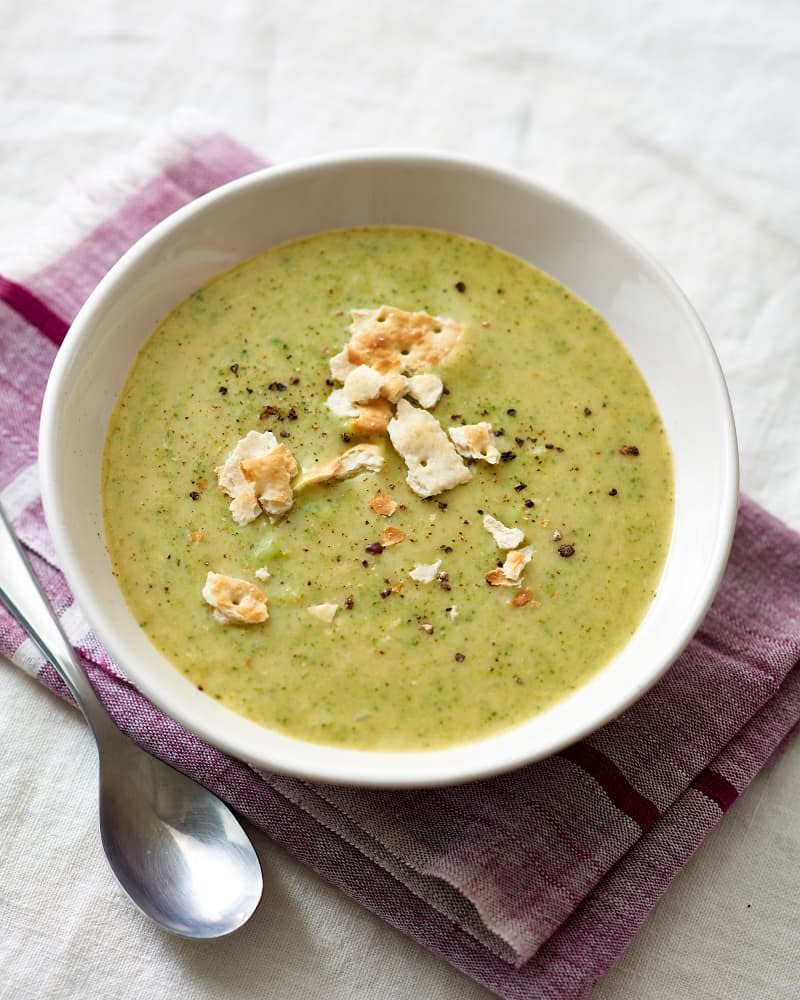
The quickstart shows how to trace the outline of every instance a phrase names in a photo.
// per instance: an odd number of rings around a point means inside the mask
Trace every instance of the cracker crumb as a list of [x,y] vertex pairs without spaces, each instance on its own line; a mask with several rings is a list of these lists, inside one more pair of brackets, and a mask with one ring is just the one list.
[[431,409],[435,406],[442,394],[444,384],[436,374],[428,373],[413,376],[407,380],[407,394],[417,401],[425,409]]
[[489,571],[484,575],[487,582],[492,586],[519,587],[520,583],[510,579],[505,574],[502,569],[498,567]]
[[510,606],[517,607],[524,606],[532,602],[533,596],[531,589],[525,588],[518,594],[508,602]]
[[421,497],[433,496],[470,480],[472,475],[435,418],[425,410],[413,406],[404,398],[398,402],[396,416],[389,422],[388,433],[394,447],[406,463],[408,470],[406,481],[412,490]]
[[288,512],[293,504],[293,492],[290,480],[298,474],[298,466],[293,456],[284,444],[280,444],[265,455],[255,458],[244,459],[240,464],[245,479],[252,483],[259,505],[272,520]]
[[523,548],[508,552],[507,556],[502,568],[504,574],[510,579],[515,581],[519,579],[524,569],[531,560],[533,551],[529,545]]
[[310,606],[307,609],[309,614],[320,621],[326,623],[332,622],[338,610],[338,604],[334,603],[322,603],[322,604]]
[[213,609],[213,617],[222,624],[257,624],[263,622],[269,618],[266,597],[256,586],[244,580],[209,571],[201,596]]
[[373,512],[384,517],[391,517],[398,508],[398,504],[390,495],[382,493],[378,493],[369,501],[369,505]]
[[533,550],[530,546],[509,552],[502,567],[494,568],[485,574],[485,578],[491,586],[498,586],[515,587],[520,586],[520,577],[526,565],[531,561]]
[[200,529],[196,529],[191,532],[190,537],[191,541],[195,543],[202,541],[204,538],[204,532]]
[[524,540],[524,533],[521,529],[508,527],[492,515],[486,514],[483,519],[483,526],[485,530],[491,534],[498,547],[502,550],[516,549]]
[[312,485],[343,480],[364,471],[379,472],[383,466],[384,458],[381,447],[371,444],[360,444],[354,446],[322,465],[303,474],[294,487],[296,493]]
[[257,579],[264,582],[268,581],[272,577],[267,567],[263,566],[256,569],[254,575]]
[[495,437],[492,431],[492,425],[486,421],[475,424],[450,427],[448,433],[458,453],[464,457],[484,461],[491,465],[498,464],[502,455],[495,444]]
[[405,540],[406,536],[402,530],[391,526],[382,529],[380,541],[384,548],[388,548],[398,544]]
[[429,583],[434,581],[437,577],[442,560],[438,560],[432,564],[418,564],[409,572],[409,576],[417,582],[424,583]]
[[341,372],[345,361],[353,365],[366,364],[383,374],[391,372],[421,372],[450,360],[462,349],[464,338],[464,328],[454,321],[420,312],[408,312],[383,304],[377,309],[357,309],[351,311],[350,340],[342,353],[345,358],[337,363],[337,370]]

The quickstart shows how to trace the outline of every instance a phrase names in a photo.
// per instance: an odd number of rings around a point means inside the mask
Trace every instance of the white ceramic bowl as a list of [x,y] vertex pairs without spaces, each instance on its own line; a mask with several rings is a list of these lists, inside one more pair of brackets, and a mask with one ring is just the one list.
[[[40,457],[45,513],[61,563],[77,600],[111,654],[141,691],[165,712],[217,747],[265,768],[317,780],[376,786],[417,786],[452,783],[489,775],[547,756],[599,727],[643,694],[673,662],[702,620],[723,573],[734,528],[738,491],[738,464],[735,431],[725,384],[715,353],[695,313],[675,284],[640,248],[578,207],[514,174],[449,156],[375,152],[331,156],[292,166],[271,168],[226,185],[172,215],[143,238],[112,268],[82,309],[57,356],[45,397],[41,426]],[[100,489],[101,455],[109,417],[125,377],[143,341],[165,314],[210,277],[277,243],[323,230],[367,224],[410,224],[450,230],[485,240],[532,262],[566,284],[605,316],[639,365],[660,408],[675,458],[676,514],[668,557],[655,601],[628,645],[587,685],[550,710],[513,729],[481,741],[436,751],[401,753],[368,752],[324,747],[291,739],[247,721],[201,693],[160,655],[134,621],[114,580],[104,542]]]

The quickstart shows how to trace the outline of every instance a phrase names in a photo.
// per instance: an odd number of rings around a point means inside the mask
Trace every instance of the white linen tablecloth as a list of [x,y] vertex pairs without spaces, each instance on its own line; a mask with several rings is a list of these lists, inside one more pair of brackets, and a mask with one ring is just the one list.
[[[23,6],[0,0],[4,37],[0,76],[0,269],[14,276],[32,238],[47,240],[39,222],[65,182],[111,163],[182,106],[195,107],[274,162],[346,148],[402,146],[458,152],[518,169],[599,213],[634,236],[669,269],[702,315],[727,374],[740,434],[743,490],[800,530],[800,396],[795,387],[800,360],[800,7],[795,0],[740,0],[553,4],[540,0],[388,4],[313,0],[292,6],[263,0],[232,0],[225,5],[187,0],[86,0],[74,9],[51,0]],[[0,997],[204,1000],[218,997],[353,1000],[430,997],[475,1000],[489,995],[312,875],[256,834],[265,872],[265,901],[247,928],[220,942],[193,943],[166,936],[131,908],[105,863],[97,832],[95,751],[79,715],[9,664],[0,665]],[[800,998],[800,745],[795,745],[747,791],[674,884],[617,967],[596,988],[592,1000],[784,1000]]]

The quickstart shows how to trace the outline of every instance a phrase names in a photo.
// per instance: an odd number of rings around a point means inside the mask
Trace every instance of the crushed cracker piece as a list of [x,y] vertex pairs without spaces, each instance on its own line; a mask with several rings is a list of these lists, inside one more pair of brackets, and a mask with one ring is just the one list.
[[335,416],[343,418],[351,418],[359,416],[359,409],[346,395],[344,389],[336,389],[331,392],[326,401],[326,405]]
[[432,316],[424,312],[407,312],[384,304],[379,309],[359,309],[351,311],[350,339],[344,351],[345,359],[353,365],[367,364],[383,374],[393,371],[406,372],[420,372],[450,360],[462,349],[465,328],[451,320]]
[[195,543],[202,541],[204,538],[204,532],[200,529],[196,529],[191,532],[190,537],[191,541]]
[[291,480],[298,472],[298,466],[293,456],[283,443],[264,455],[256,458],[245,458],[240,464],[245,479],[252,483],[260,506],[272,519],[279,517],[287,512],[293,506],[293,495]]
[[391,403],[394,404],[407,393],[409,381],[406,377],[396,371],[385,374],[380,394]]
[[361,364],[348,373],[343,384],[342,392],[347,400],[353,403],[364,403],[374,399],[380,395],[384,382],[384,378],[382,374],[367,365]]
[[524,539],[524,533],[521,529],[508,527],[491,515],[486,514],[483,519],[483,526],[486,531],[490,533],[501,550],[515,549],[521,544]]
[[458,453],[464,457],[482,460],[492,465],[496,464],[500,461],[501,453],[496,446],[491,424],[485,421],[476,424],[450,427],[448,433]]
[[425,410],[413,406],[404,398],[398,402],[395,416],[389,423],[388,432],[393,445],[406,463],[408,470],[406,481],[413,491],[423,497],[433,496],[470,480],[472,475],[435,418]]
[[272,577],[269,571],[265,565],[256,569],[254,573],[255,577],[261,581],[266,582]]
[[324,603],[317,605],[307,607],[308,613],[320,621],[326,623],[331,623],[336,615],[339,606],[335,603]]
[[406,536],[404,532],[396,527],[388,526],[382,530],[380,541],[384,548],[388,548],[398,544],[405,540]]
[[294,487],[296,492],[315,484],[342,480],[349,477],[365,471],[377,472],[383,467],[384,457],[380,447],[376,445],[366,444],[359,444],[348,449],[323,465],[304,474]]
[[331,358],[329,363],[331,375],[334,380],[339,382],[344,383],[348,374],[357,366],[349,361],[347,355],[347,346],[341,352]]
[[424,583],[429,583],[436,579],[441,565],[441,560],[438,560],[432,564],[418,564],[409,572],[409,576],[417,582]]
[[436,374],[428,373],[412,376],[407,383],[407,394],[417,401],[425,409],[431,409],[435,406],[442,394],[444,384]]
[[455,620],[458,616],[459,612],[457,605],[452,605],[447,609],[447,613],[451,620]]
[[369,505],[373,512],[384,517],[391,517],[398,508],[398,504],[390,495],[382,493],[378,493],[369,501]]
[[263,432],[251,431],[240,440],[222,464],[215,469],[219,486],[225,494],[233,499],[229,508],[236,523],[242,526],[256,519],[261,512],[257,495],[252,483],[247,480],[241,468],[241,461],[262,457],[278,447],[278,441],[270,431]]
[[356,405],[356,418],[349,426],[350,433],[364,436],[385,435],[392,415],[392,407],[388,400],[381,398],[377,398],[366,403]]
[[263,593],[255,585],[243,580],[209,571],[201,596],[213,609],[213,617],[222,624],[258,624],[268,619],[267,601]]

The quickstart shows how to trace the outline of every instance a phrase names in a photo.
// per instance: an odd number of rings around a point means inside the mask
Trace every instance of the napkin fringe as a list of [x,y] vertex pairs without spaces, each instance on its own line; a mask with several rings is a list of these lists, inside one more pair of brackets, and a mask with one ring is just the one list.
[[22,282],[65,254],[84,239],[98,226],[119,210],[132,193],[184,156],[201,141],[223,131],[220,125],[196,109],[186,107],[178,109],[164,122],[146,132],[143,138],[132,148],[127,148],[100,166],[78,177],[67,177],[44,216],[32,229],[25,243],[14,250],[13,268],[15,277]]

